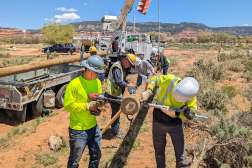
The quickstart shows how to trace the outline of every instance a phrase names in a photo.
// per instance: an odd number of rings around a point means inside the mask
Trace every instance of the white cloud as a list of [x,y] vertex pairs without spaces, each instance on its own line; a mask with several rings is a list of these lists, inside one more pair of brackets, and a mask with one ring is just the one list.
[[77,12],[78,10],[74,8],[67,8],[63,7],[59,7],[54,10],[62,12],[68,12],[72,13],[73,12]]
[[242,24],[242,26],[252,26],[252,24]]
[[52,18],[45,18],[44,20],[47,22],[53,22],[54,19]]
[[59,23],[71,21],[75,20],[80,19],[80,16],[77,14],[73,12],[71,13],[66,13],[55,15],[53,19],[55,21],[53,22]]

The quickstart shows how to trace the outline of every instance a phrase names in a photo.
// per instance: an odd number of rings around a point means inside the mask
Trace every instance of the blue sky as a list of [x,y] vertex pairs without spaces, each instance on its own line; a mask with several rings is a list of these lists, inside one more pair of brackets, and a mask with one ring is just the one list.
[[[1,0],[0,5],[0,27],[7,27],[26,28],[33,29],[40,28],[45,24],[53,20],[54,21],[65,23],[71,22],[91,20],[99,20],[104,15],[118,15],[125,0]],[[173,23],[186,22],[193,22],[202,23],[207,25],[216,27],[221,26],[238,26],[247,25],[252,26],[252,0],[160,0],[160,18],[161,22]],[[147,21],[157,21],[157,0],[152,0],[150,9],[145,16],[140,14],[136,10],[136,3],[134,8],[136,21],[140,22]],[[132,21],[134,11],[131,11],[128,18]]]

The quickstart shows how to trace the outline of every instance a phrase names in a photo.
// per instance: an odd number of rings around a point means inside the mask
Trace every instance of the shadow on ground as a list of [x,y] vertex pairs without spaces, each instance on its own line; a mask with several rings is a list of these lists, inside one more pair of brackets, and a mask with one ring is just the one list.
[[111,164],[107,167],[112,168],[121,168],[125,166],[127,159],[132,149],[136,139],[139,133],[141,127],[147,115],[148,109],[147,107],[143,107],[139,112],[134,120],[131,124],[128,131],[121,144],[119,148],[112,159]]

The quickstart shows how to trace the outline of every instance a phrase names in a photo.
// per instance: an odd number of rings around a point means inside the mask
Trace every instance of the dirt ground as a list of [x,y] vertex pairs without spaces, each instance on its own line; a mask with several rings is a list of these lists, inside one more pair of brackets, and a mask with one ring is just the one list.
[[[0,167],[7,168],[37,168],[48,167],[53,168],[66,167],[69,150],[68,146],[57,152],[50,151],[48,144],[48,139],[50,135],[58,135],[63,137],[66,142],[68,142],[68,113],[63,110],[65,109],[58,109],[60,110],[55,110],[52,116],[44,118],[38,124],[38,119],[32,120],[18,127],[13,123],[0,120],[0,137],[8,137],[7,141],[0,141]],[[150,108],[138,134],[129,155],[122,158],[126,161],[125,168],[154,168],[155,164],[154,151],[152,141],[152,111]],[[201,58],[208,60],[216,56],[217,51],[213,50],[174,50],[170,49],[165,52],[172,60],[175,60],[174,66],[170,67],[170,72],[180,75],[184,75],[191,68],[194,62]],[[113,160],[118,149],[125,139],[121,138],[117,138],[110,140],[102,139],[102,156],[100,166],[102,168],[107,167]],[[187,128],[185,132],[186,145],[195,144],[201,136],[202,132]],[[171,168],[175,168],[175,161],[173,148],[169,137],[167,137],[167,146],[166,151],[167,165]],[[125,115],[121,115],[121,122],[122,134],[126,136],[130,124]],[[110,117],[110,110],[98,117],[98,124],[102,127],[107,123]],[[84,154],[80,163],[80,167],[87,167],[88,161],[88,150],[86,149]],[[51,159],[48,155],[54,158],[54,162],[46,163],[40,156],[48,156],[45,160]],[[31,132],[30,129],[23,129],[32,127]],[[238,96],[236,99],[240,99]],[[124,149],[126,152],[127,148]]]
[[[24,64],[36,62],[43,61],[47,60],[47,56],[46,54],[42,52],[42,48],[45,47],[44,45],[40,44],[17,44],[15,45],[4,44],[0,45],[0,67],[4,67],[18,65],[22,65]],[[65,53],[52,53],[51,56],[51,58],[56,58],[60,56],[69,56],[69,54]],[[77,52],[72,55],[76,55],[78,54]]]

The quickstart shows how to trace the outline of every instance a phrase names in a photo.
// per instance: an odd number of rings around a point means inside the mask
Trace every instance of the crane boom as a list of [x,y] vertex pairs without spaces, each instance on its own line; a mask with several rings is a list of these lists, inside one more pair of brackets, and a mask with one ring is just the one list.
[[118,21],[116,26],[116,30],[120,30],[124,31],[126,26],[127,17],[128,13],[132,7],[135,1],[136,0],[125,0],[125,2],[120,14],[118,18]]

